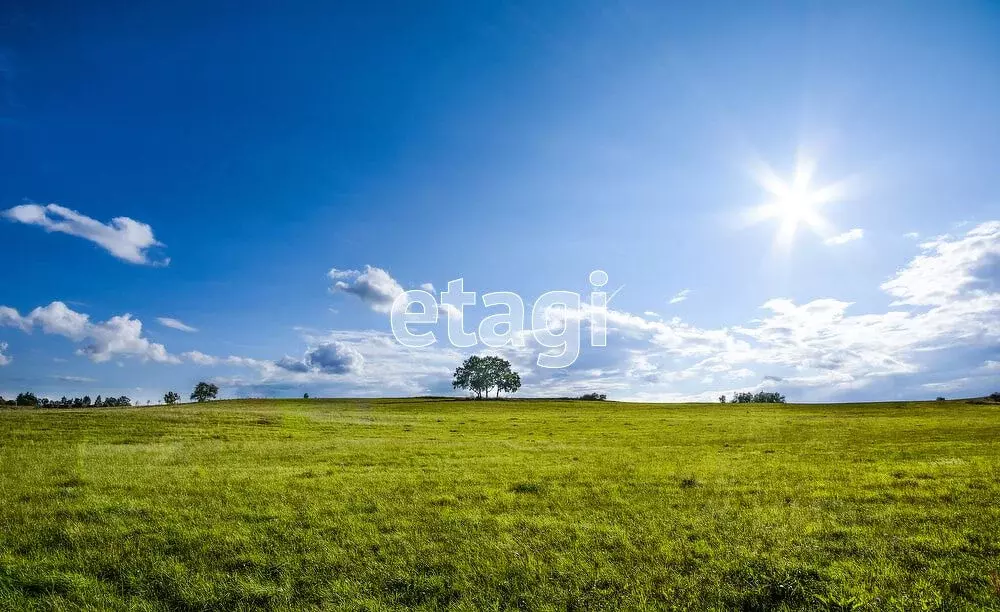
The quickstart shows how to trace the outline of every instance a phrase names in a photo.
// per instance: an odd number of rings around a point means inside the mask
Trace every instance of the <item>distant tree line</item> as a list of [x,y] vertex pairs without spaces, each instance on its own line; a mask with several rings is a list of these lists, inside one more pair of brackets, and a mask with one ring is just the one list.
[[[31,391],[18,394],[15,399],[5,399],[0,396],[0,406],[28,407],[33,408],[76,408],[99,407],[128,407],[133,405],[132,400],[126,396],[101,398],[100,394],[93,400],[87,395],[70,399],[64,396],[59,399],[39,398]],[[190,395],[190,399],[201,402],[216,398],[219,390],[217,385],[205,382],[199,382]],[[165,404],[173,404],[181,400],[180,395],[173,391],[169,391],[162,397]]]
[[[771,392],[759,391],[755,393],[747,392],[736,392],[728,402],[729,403],[743,404],[744,403],[785,403],[785,396],[777,392]],[[727,399],[725,395],[719,397],[720,403],[727,403]]]
[[0,396],[0,405],[23,407],[46,408],[75,408],[98,407],[119,407],[132,405],[132,400],[126,396],[102,398],[99,394],[93,401],[88,394],[82,397],[68,398],[64,396],[59,399],[39,398],[32,392],[22,392],[13,399],[5,399]]

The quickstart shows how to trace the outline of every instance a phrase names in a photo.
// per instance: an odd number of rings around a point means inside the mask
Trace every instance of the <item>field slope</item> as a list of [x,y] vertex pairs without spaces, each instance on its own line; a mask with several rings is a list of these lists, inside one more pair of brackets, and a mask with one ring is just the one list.
[[303,401],[230,401],[156,408],[29,411],[0,410],[0,609],[391,609],[395,608],[520,609],[997,609],[1000,599],[1000,407],[954,403],[782,406],[655,405],[569,402],[475,402],[432,400],[311,400]]

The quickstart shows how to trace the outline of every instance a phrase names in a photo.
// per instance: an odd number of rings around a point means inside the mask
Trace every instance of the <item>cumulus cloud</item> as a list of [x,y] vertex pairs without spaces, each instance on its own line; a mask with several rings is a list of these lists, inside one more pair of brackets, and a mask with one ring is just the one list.
[[324,373],[341,374],[357,371],[363,365],[363,358],[358,351],[346,343],[337,341],[331,341],[319,345],[306,354],[305,362],[312,367]]
[[169,259],[154,261],[149,256],[150,249],[165,246],[155,239],[152,229],[149,225],[126,217],[116,217],[106,224],[86,216],[78,212],[56,204],[41,205],[35,204],[24,204],[9,209],[3,212],[3,216],[12,221],[41,227],[49,232],[59,232],[83,238],[97,244],[118,258],[135,264],[158,265],[168,265]]
[[693,290],[685,288],[680,291],[672,297],[669,301],[670,304],[674,304],[679,303],[686,300],[689,296],[692,291]]
[[[614,310],[605,311],[609,330],[609,347],[596,349],[583,346],[580,360],[567,370],[552,374],[560,389],[567,382],[600,384],[601,389],[616,389],[615,397],[626,399],[693,399],[706,394],[694,385],[717,385],[713,393],[777,386],[817,401],[853,393],[899,393],[901,388],[917,394],[926,377],[968,350],[995,346],[1000,339],[1000,293],[991,281],[997,270],[990,265],[1000,241],[1000,233],[986,223],[959,237],[945,237],[923,246],[924,252],[882,287],[892,296],[904,295],[923,306],[917,309],[857,312],[852,302],[825,297],[800,304],[786,298],[769,299],[762,307],[763,316],[733,327],[701,328],[678,319],[658,320]],[[754,385],[734,388],[721,386],[727,380],[751,380],[757,370],[771,371]],[[586,303],[576,312],[563,312],[586,322],[594,314]],[[961,385],[984,383],[983,376],[962,378]],[[601,381],[589,378],[595,362],[600,365]],[[529,342],[524,349],[531,357],[538,349]]]
[[433,284],[428,282],[420,285],[420,289],[421,289],[430,293],[435,293],[435,288]]
[[15,327],[29,333],[37,325],[44,333],[62,336],[84,344],[77,352],[96,362],[105,362],[116,356],[131,356],[146,360],[163,363],[177,363],[181,360],[168,353],[163,345],[151,342],[142,336],[142,322],[128,314],[115,316],[102,323],[91,323],[88,315],[74,311],[61,301],[55,301],[46,306],[36,308],[23,317],[14,309],[6,306],[0,307],[0,325]]
[[8,350],[8,344],[5,342],[0,342],[0,367],[5,366],[12,362],[12,358],[4,353]]
[[310,366],[303,361],[286,355],[282,358],[276,361],[275,364],[278,368],[292,372],[305,373],[311,370]]
[[335,282],[331,288],[332,291],[352,294],[358,297],[376,312],[389,313],[395,298],[404,291],[401,285],[395,280],[383,269],[367,265],[363,271],[331,269],[328,273],[328,277]]
[[[301,359],[287,356],[274,360],[230,357],[226,359],[212,358],[212,364],[240,366],[251,370],[251,374],[215,378],[215,383],[233,388],[239,396],[268,396],[307,391],[319,395],[388,396],[398,395],[441,394],[451,391],[450,376],[456,364],[465,356],[463,352],[444,346],[411,349],[398,344],[390,333],[373,331],[336,331],[323,335],[306,334],[302,337],[309,347]],[[378,367],[364,367],[367,362],[376,363]]]
[[[1000,232],[987,223],[956,237],[942,237],[921,246],[921,253],[883,285],[888,300],[906,301],[887,308],[862,310],[851,301],[826,297],[803,302],[779,297],[765,301],[755,317],[733,326],[701,327],[674,317],[665,320],[648,312],[641,315],[583,304],[577,309],[557,309],[551,318],[555,324],[578,323],[585,340],[595,314],[607,318],[608,346],[595,348],[583,341],[579,359],[567,369],[549,370],[536,366],[537,355],[544,350],[526,329],[518,343],[498,349],[453,349],[440,336],[438,344],[418,350],[401,347],[388,332],[341,331],[303,337],[308,348],[301,358],[286,357],[273,361],[231,357],[215,363],[244,366],[253,372],[223,380],[245,394],[299,394],[304,390],[331,395],[411,395],[450,393],[450,377],[455,365],[474,351],[503,355],[522,375],[524,395],[569,396],[601,391],[615,398],[642,401],[715,401],[718,395],[765,388],[779,390],[793,400],[870,399],[880,397],[925,397],[929,389],[976,390],[996,379],[997,362],[980,360],[960,371],[952,364],[971,351],[978,355],[1000,343],[1000,291],[991,282],[991,260],[1000,241]],[[393,290],[374,291],[369,285],[392,287],[384,278],[359,282],[361,275],[378,276],[366,271],[338,271],[330,277],[353,287],[371,303],[381,303],[371,295],[392,296]]]
[[[453,349],[440,336],[438,345],[414,350],[399,345],[390,333],[374,331],[338,331],[326,333],[304,330],[302,356],[261,359],[235,356],[217,357],[192,350],[178,356],[197,365],[241,368],[214,382],[229,385],[243,395],[319,394],[334,395],[409,395],[450,393],[450,377],[457,363],[474,351],[502,354],[522,375],[524,395],[546,396],[601,392],[615,398],[648,401],[715,400],[719,394],[764,388],[780,390],[793,401],[887,397],[923,397],[933,388],[972,393],[996,379],[997,363],[991,350],[1000,342],[1000,296],[995,265],[1000,239],[1000,224],[984,224],[958,236],[942,236],[920,246],[921,252],[883,284],[888,308],[863,309],[849,300],[825,297],[804,302],[778,297],[765,301],[752,318],[734,326],[702,327],[682,320],[594,307],[586,302],[576,310],[558,309],[554,318],[578,319],[583,341],[579,360],[567,369],[547,370],[536,366],[537,355],[544,350],[526,329],[521,342],[498,349]],[[127,330],[130,317],[98,324],[56,302],[22,317],[12,308],[0,306],[0,324],[29,331],[36,327],[97,347],[87,355],[156,353],[99,341],[98,325],[114,338],[141,338],[140,330]],[[374,308],[388,305],[401,288],[384,270],[368,266],[363,270],[331,270],[335,290],[353,293]],[[587,347],[590,324],[599,309],[608,326],[608,347]],[[957,358],[975,354],[976,362],[959,367]],[[172,359],[164,350],[159,359]]]
[[858,240],[862,238],[864,234],[863,228],[854,228],[845,232],[828,238],[824,240],[824,244],[829,245],[842,245],[852,241]]
[[197,328],[188,325],[177,319],[168,317],[158,317],[157,322],[166,327],[181,331],[192,333],[198,331]]
[[920,245],[923,253],[912,260],[891,279],[881,285],[882,289],[897,299],[891,305],[944,306],[960,299],[973,299],[980,297],[997,296],[1000,289],[1000,221],[992,221],[977,226],[962,237],[940,236]]
[[276,366],[287,371],[299,373],[313,372],[340,375],[358,372],[364,363],[364,358],[356,349],[344,342],[333,340],[334,341],[323,342],[309,349],[301,360],[296,359],[286,356],[275,362]]

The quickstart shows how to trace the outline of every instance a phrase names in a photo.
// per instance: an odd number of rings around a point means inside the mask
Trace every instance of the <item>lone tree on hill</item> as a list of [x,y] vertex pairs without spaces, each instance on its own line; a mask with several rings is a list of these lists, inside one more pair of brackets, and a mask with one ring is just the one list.
[[176,392],[170,391],[165,394],[163,398],[166,404],[173,404],[180,400],[180,396]]
[[496,389],[496,398],[501,391],[512,393],[517,391],[521,385],[520,375],[511,369],[511,362],[496,356],[489,356],[485,357],[471,356],[464,361],[461,366],[456,369],[453,380],[453,388],[470,390],[476,393],[476,398],[481,399],[484,395],[489,398],[490,389]]
[[202,402],[216,398],[218,391],[217,385],[205,382],[199,382],[190,396],[190,399],[195,400],[198,402]]

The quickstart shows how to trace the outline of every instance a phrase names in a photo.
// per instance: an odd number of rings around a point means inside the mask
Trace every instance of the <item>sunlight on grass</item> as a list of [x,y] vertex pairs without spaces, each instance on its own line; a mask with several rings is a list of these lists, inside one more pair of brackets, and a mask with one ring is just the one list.
[[816,406],[642,405],[583,402],[484,402],[396,400],[330,401],[223,402],[152,409],[0,411],[0,608],[270,609],[447,607],[540,609],[649,607],[671,609],[951,609],[997,606],[1000,532],[1000,422],[995,407],[947,403]]

